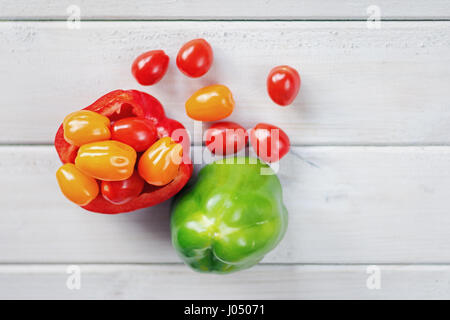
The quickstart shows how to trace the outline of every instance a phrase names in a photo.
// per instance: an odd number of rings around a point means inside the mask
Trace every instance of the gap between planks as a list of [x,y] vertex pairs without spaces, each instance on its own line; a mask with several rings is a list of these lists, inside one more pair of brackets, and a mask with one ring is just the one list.
[[[361,267],[374,265],[382,267],[418,267],[422,268],[431,267],[450,267],[450,263],[435,262],[419,263],[403,263],[399,262],[391,263],[368,261],[369,262],[347,263],[303,263],[294,262],[290,263],[286,262],[260,262],[255,266],[260,267],[274,267],[278,266],[283,267],[283,266],[290,267],[343,267],[347,266],[352,267]],[[145,266],[188,266],[182,262],[79,262],[81,261],[73,262],[41,262],[37,261],[31,262],[12,262],[0,262],[0,271],[1,273],[1,268],[34,266],[39,267],[62,267],[70,265],[91,266],[115,266],[119,267],[134,266],[138,267]]]
[[[321,143],[309,144],[295,144],[291,143],[290,146],[292,147],[305,148],[313,148],[315,147],[320,148],[333,147],[340,148],[338,147],[347,148],[421,148],[434,147],[438,148],[441,147],[443,148],[450,147],[450,143],[448,144],[441,144],[443,143],[435,144],[431,143],[425,144],[399,143],[395,144],[396,143],[383,144],[385,143],[367,143],[363,144],[341,143],[335,144],[329,143],[319,144]],[[26,142],[22,143],[18,142],[13,142],[11,143],[0,143],[0,148],[7,148],[16,147],[20,148],[25,147],[54,147],[53,143],[44,144],[42,143],[34,143]],[[206,143],[199,144],[195,143],[191,143],[190,146],[193,147],[206,147]],[[250,148],[250,144],[248,144],[246,148]]]
[[[211,18],[207,19],[197,19],[189,18],[191,19],[176,18],[172,19],[168,18],[152,18],[146,19],[142,18],[134,19],[133,18],[127,19],[98,19],[91,18],[87,19],[82,19],[81,22],[172,22],[246,22],[366,22],[368,19],[354,18],[356,19],[348,18],[344,18],[340,19],[336,18],[312,18],[290,19],[278,19],[274,18],[258,19],[232,19],[234,18],[226,19],[221,18],[215,19]],[[450,21],[450,18],[427,18],[420,17],[416,18],[392,18],[380,19],[381,22],[441,22]],[[4,18],[0,19],[0,23],[3,22],[66,22],[68,19],[54,18],[35,18],[37,19],[29,18],[15,18]]]

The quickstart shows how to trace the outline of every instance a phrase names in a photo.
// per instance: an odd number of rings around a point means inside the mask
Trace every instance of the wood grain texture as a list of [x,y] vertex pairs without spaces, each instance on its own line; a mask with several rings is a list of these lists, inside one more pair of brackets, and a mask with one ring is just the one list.
[[[402,0],[358,1],[308,0],[222,1],[220,7],[205,0],[58,1],[2,0],[0,4],[0,77],[2,108],[0,144],[12,144],[0,147],[0,204],[0,299],[166,299],[370,299],[450,299],[450,197],[450,147],[417,145],[450,145],[450,109],[447,86],[450,82],[450,21],[383,21],[380,29],[367,29],[367,6],[379,5],[383,20],[450,20],[450,2],[446,0]],[[59,124],[67,113],[88,105],[102,94],[117,88],[137,88],[153,94],[162,101],[169,115],[180,120],[192,131],[193,122],[185,116],[183,104],[189,95],[202,86],[218,82],[230,85],[238,105],[231,119],[249,128],[264,120],[284,128],[295,146],[281,163],[279,174],[290,219],[288,232],[281,244],[253,269],[224,277],[194,273],[179,260],[170,244],[169,216],[170,202],[137,212],[113,216],[88,213],[69,203],[59,192],[54,175],[59,163],[52,146],[24,146],[24,144],[50,144]],[[181,44],[195,37],[204,37],[213,45],[216,61],[208,76],[197,80],[187,79],[178,72],[173,60]],[[303,80],[301,92],[293,106],[286,108],[275,107],[265,92],[265,78],[271,68],[280,64],[289,64],[299,69]],[[172,59],[168,74],[158,86],[148,88],[137,85],[129,71],[132,59],[144,51],[163,47]],[[82,264],[82,290],[67,290],[68,264]],[[367,290],[367,264],[381,264],[381,290]],[[67,29],[68,7],[74,4],[81,8],[81,30]],[[127,20],[239,20],[235,21],[122,21]],[[358,21],[286,21],[282,20],[362,20]],[[241,20],[281,20],[264,23]],[[34,20],[30,22],[7,22],[3,20]],[[63,20],[59,22],[38,22],[43,19]],[[82,20],[113,20],[92,22]]]
[[[263,262],[280,263],[450,263],[449,212],[450,169],[449,165],[450,147],[296,147],[280,162],[279,175],[284,191],[284,200],[289,212],[289,226],[287,234],[279,246],[265,258]],[[59,162],[52,147],[0,147],[0,164],[2,211],[0,218],[0,263],[163,263],[180,261],[170,244],[169,218],[169,202],[138,212],[112,216],[89,213],[73,205],[61,195],[54,177]]]
[[343,0],[339,1],[331,0],[248,0],[244,1],[234,0],[221,1],[201,0],[143,0],[113,1],[99,0],[95,1],[83,0],[61,0],[57,1],[45,0],[30,1],[22,0],[1,0],[0,18],[7,19],[66,19],[69,15],[67,8],[72,5],[79,5],[82,19],[178,19],[291,19],[364,19],[368,18],[367,7],[375,4],[380,7],[382,19],[444,19],[450,17],[450,6],[447,0],[417,0],[413,2],[406,0],[379,0],[375,2],[368,0]]
[[367,289],[366,282],[369,276],[366,265],[350,266],[320,266],[314,265],[294,266],[259,265],[250,270],[224,276],[196,273],[182,265],[81,265],[81,290],[69,290],[66,285],[69,276],[66,265],[0,265],[0,299],[234,299],[382,299],[450,299],[450,269],[449,265],[437,266],[400,266],[396,265],[380,266],[381,284],[380,289]]
[[[51,143],[58,126],[66,114],[89,104],[106,92],[119,88],[137,88],[153,94],[162,101],[169,115],[181,121],[191,130],[194,122],[185,115],[184,102],[196,90],[211,83],[222,83],[230,86],[236,101],[236,109],[230,118],[249,128],[260,122],[270,122],[283,128],[289,135],[294,145],[398,145],[449,144],[450,110],[448,99],[448,84],[450,80],[450,22],[384,22],[380,30],[367,29],[364,22],[97,22],[84,22],[80,30],[69,30],[63,22],[16,23],[0,22],[0,40],[6,50],[0,50],[0,82],[2,86],[2,110],[0,143],[34,144]],[[214,47],[216,61],[209,73],[201,79],[188,79],[177,70],[173,58],[182,43],[194,37],[205,37]],[[280,64],[289,64],[299,69],[303,82],[299,96],[292,106],[282,108],[274,104],[267,95],[265,81],[270,68]],[[157,86],[140,87],[131,76],[130,65],[134,58],[143,51],[163,47],[172,58],[168,74]]]

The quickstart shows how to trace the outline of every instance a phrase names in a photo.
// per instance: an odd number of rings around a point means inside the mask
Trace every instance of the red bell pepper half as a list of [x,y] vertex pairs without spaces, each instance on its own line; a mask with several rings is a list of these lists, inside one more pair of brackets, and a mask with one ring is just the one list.
[[[127,212],[152,206],[167,200],[172,197],[180,191],[188,181],[192,174],[192,164],[189,158],[189,153],[190,141],[187,131],[181,123],[167,117],[161,104],[157,99],[146,93],[135,90],[115,90],[103,96],[89,106],[83,109],[94,111],[107,117],[113,122],[123,118],[132,117],[142,117],[151,121],[155,126],[157,130],[159,138],[171,136],[173,140],[183,145],[183,160],[179,168],[178,176],[168,184],[161,187],[146,184],[143,191],[136,199],[121,205],[114,204],[106,200],[99,194],[96,198],[83,208],[90,211],[108,214],[113,214]],[[56,134],[54,144],[60,158],[63,163],[74,163],[78,151],[78,147],[68,143],[64,138],[64,132],[62,124]]]

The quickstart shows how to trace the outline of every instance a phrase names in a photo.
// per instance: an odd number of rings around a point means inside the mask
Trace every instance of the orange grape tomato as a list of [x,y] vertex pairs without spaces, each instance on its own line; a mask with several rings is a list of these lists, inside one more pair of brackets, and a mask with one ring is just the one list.
[[232,94],[228,87],[221,85],[211,85],[198,90],[187,100],[185,106],[187,114],[192,119],[200,121],[217,121],[226,118],[233,112],[235,104]]
[[69,200],[81,206],[87,205],[91,201],[96,198],[99,192],[98,182],[93,178],[84,174],[84,173],[77,169],[74,164],[70,163],[66,163],[59,168],[56,173],[57,181],[62,192]]
[[130,146],[120,142],[111,140],[106,141],[96,142],[81,146],[75,160],[75,166],[84,173],[94,178],[106,181],[118,181],[128,179],[133,173],[137,155],[135,150]]
[[79,110],[81,111],[74,112],[68,115],[63,121],[64,137],[67,142],[76,146],[81,146],[81,145],[97,141],[108,140],[110,137],[110,121],[107,117],[93,111],[85,110]]
[[179,167],[181,162],[182,152],[182,146],[174,141],[169,137],[164,137],[155,142],[149,149],[142,154],[138,164],[138,170],[141,177],[148,183],[157,186],[162,186],[168,184],[177,176]]

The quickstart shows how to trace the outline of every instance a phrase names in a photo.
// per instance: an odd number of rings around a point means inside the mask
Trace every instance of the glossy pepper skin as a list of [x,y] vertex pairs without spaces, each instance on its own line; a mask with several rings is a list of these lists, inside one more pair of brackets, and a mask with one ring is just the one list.
[[185,103],[186,114],[191,118],[198,121],[217,121],[226,118],[233,112],[235,104],[232,94],[229,88],[223,85],[211,85],[200,89],[193,94]]
[[200,172],[195,184],[178,195],[172,209],[171,224],[172,241],[173,245],[183,260],[196,271],[204,272],[227,273],[249,268],[257,263],[280,242],[284,235],[287,227],[287,211],[283,203],[281,186],[276,174],[261,175],[261,169],[266,173],[271,170],[267,165],[256,159],[248,158],[230,158],[214,162],[204,167]]
[[[109,118],[111,122],[124,118],[131,117],[142,117],[147,119],[156,127],[159,138],[170,136],[177,142],[182,144],[183,148],[183,160],[180,166],[177,176],[167,185],[160,187],[146,185],[142,193],[132,201],[120,205],[111,203],[100,194],[92,201],[83,207],[87,210],[100,213],[113,214],[127,212],[152,206],[164,201],[172,197],[182,189],[192,175],[192,165],[188,155],[190,144],[189,136],[183,125],[178,121],[166,117],[163,107],[157,99],[150,95],[136,90],[115,90],[103,96],[84,109],[96,112]],[[77,155],[78,147],[67,142],[64,138],[64,130],[62,124],[58,130],[54,140],[55,147],[60,158],[63,163],[74,163],[75,159]]]

